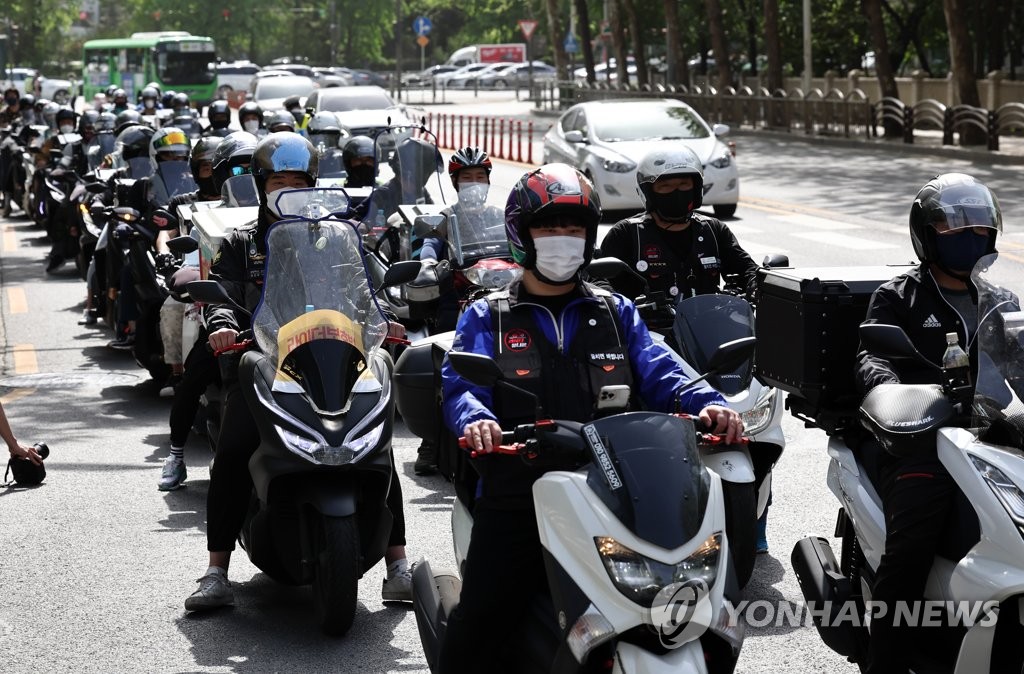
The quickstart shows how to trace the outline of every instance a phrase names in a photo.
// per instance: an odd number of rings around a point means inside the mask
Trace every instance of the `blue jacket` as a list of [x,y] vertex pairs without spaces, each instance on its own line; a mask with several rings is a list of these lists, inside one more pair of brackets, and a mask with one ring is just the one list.
[[[653,342],[633,303],[621,295],[613,294],[627,343],[629,358],[639,394],[647,409],[664,412],[675,412],[677,394],[690,380],[663,345]],[[446,358],[442,367],[443,410],[445,423],[460,438],[467,423],[483,419],[498,420],[493,411],[492,389],[475,385],[457,375]],[[457,326],[453,350],[483,354],[493,357],[494,338],[490,308],[486,298],[475,302],[466,309]],[[543,336],[553,344],[570,344],[578,328],[577,308],[585,302],[601,302],[583,285],[585,296],[572,301],[564,309],[560,318],[563,328],[562,341],[559,343],[558,328],[548,312],[534,308],[535,317],[543,332]],[[695,415],[707,405],[726,405],[724,398],[704,382],[679,393],[680,410]]]

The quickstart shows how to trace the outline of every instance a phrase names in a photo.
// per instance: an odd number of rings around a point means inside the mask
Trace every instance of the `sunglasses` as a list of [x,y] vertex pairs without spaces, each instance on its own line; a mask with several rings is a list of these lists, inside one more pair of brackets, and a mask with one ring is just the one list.
[[241,175],[250,174],[252,170],[248,167],[240,166],[232,166],[230,169],[231,176],[237,176]]

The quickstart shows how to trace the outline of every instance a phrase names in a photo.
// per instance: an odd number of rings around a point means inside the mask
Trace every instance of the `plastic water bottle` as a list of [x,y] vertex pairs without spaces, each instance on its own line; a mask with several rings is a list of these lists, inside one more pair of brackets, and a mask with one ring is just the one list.
[[959,346],[957,332],[946,333],[947,347],[943,356],[942,366],[947,378],[947,382],[955,388],[970,386],[970,363],[968,354]]
[[305,313],[309,313],[314,311],[315,307],[311,304],[306,304],[305,307]]

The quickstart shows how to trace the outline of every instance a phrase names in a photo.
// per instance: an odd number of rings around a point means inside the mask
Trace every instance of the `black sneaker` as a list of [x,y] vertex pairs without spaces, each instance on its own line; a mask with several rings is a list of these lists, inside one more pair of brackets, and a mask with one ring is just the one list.
[[414,465],[414,473],[417,475],[431,475],[437,472],[437,446],[432,442],[424,440],[419,447],[417,451],[417,459]]
[[112,340],[106,344],[107,347],[115,350],[124,351],[129,351],[133,349],[135,338],[134,334],[128,334],[113,340]]
[[63,256],[54,255],[50,255],[47,262],[46,271],[48,274],[56,271],[64,265],[66,261]]

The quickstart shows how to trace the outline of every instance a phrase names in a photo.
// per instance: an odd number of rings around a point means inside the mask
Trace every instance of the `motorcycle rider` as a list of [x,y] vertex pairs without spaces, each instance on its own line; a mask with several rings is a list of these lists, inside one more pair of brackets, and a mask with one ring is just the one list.
[[295,124],[294,130],[299,133],[305,136],[307,135],[307,127],[312,117],[306,113],[302,106],[302,97],[295,94],[284,99],[283,106],[293,117]]
[[[233,595],[227,576],[230,557],[245,517],[252,486],[247,462],[259,445],[259,433],[236,381],[224,381],[226,390],[217,453],[211,471],[207,505],[209,568],[199,581],[199,588],[185,600],[187,611],[205,610],[233,604]],[[260,299],[266,256],[266,232],[277,219],[275,197],[278,190],[313,187],[317,172],[317,152],[308,140],[297,134],[285,132],[269,135],[258,143],[252,157],[252,167],[261,200],[258,219],[246,227],[233,230],[223,242],[211,268],[211,277],[219,281],[239,305],[253,311]],[[393,471],[387,503],[395,519],[385,557],[388,567],[388,575],[381,594],[385,600],[411,600],[411,573],[405,558],[404,521],[401,491],[397,471]],[[210,347],[216,351],[235,343],[245,320],[228,307],[206,307]]]
[[238,115],[239,123],[244,131],[248,132],[254,135],[261,136],[266,132],[262,131],[263,125],[263,112],[259,105],[254,102],[250,101],[241,105],[238,111]]
[[273,116],[267,124],[267,128],[270,133],[273,133],[286,131],[295,132],[296,128],[295,120],[292,114],[286,110],[281,109],[274,113]]
[[[909,219],[911,240],[920,265],[880,286],[870,299],[865,322],[901,326],[919,352],[932,363],[942,363],[947,333],[956,333],[971,362],[972,382],[978,371],[976,331],[978,326],[977,294],[969,279],[975,264],[982,256],[994,252],[998,235],[1002,230],[1001,212],[996,198],[985,185],[966,174],[948,173],[937,176],[922,187],[912,205]],[[879,464],[877,489],[882,499],[886,528],[885,548],[877,571],[871,599],[873,604],[884,603],[888,610],[872,619],[866,658],[868,674],[908,672],[908,626],[894,626],[892,617],[898,602],[921,602],[924,597],[925,586],[941,534],[946,530],[957,487],[931,447],[922,447],[920,452],[906,458],[887,454],[878,443],[868,441],[859,450],[864,455],[872,454]],[[941,383],[938,371],[910,359],[892,360],[864,348],[858,355],[856,379],[864,394],[879,384],[892,383],[916,384]]]
[[[618,222],[607,233],[600,246],[602,256],[616,257],[629,265],[646,279],[649,290],[681,298],[718,292],[724,276],[732,277],[748,299],[753,299],[757,285],[757,264],[740,245],[727,225],[714,218],[695,213],[703,201],[703,170],[701,161],[691,149],[684,147],[671,147],[652,151],[640,161],[636,174],[637,183],[645,208],[644,212]],[[757,553],[768,552],[766,536],[767,507],[758,521]]]
[[0,112],[0,127],[13,126],[19,123],[22,117],[22,110],[20,94],[15,87],[10,87],[4,91],[4,107]]
[[150,85],[143,88],[140,94],[140,101],[135,108],[140,114],[148,116],[156,115],[158,110],[164,109],[159,99],[159,90],[155,87]]
[[[493,206],[487,206],[485,201],[490,182],[492,164],[487,153],[475,146],[466,146],[453,153],[448,162],[448,172],[453,185],[459,194],[459,201],[446,211],[446,215],[453,215],[464,222],[471,222],[484,208],[496,211],[483,217],[485,222],[500,222],[500,210]],[[448,260],[446,221],[436,236],[426,237],[420,250],[420,259],[425,265],[419,276],[428,282],[438,260]],[[454,288],[447,292],[443,292],[438,300],[437,318],[433,323],[433,331],[438,333],[453,330],[457,321],[459,308],[459,294]],[[436,471],[436,445],[433,440],[424,439],[418,449],[413,471],[418,475],[430,475]]]
[[130,109],[129,105],[128,96],[124,89],[118,87],[113,93],[112,101],[113,105],[112,111],[116,114],[119,114],[124,111]]
[[357,135],[348,139],[343,148],[343,162],[347,174],[346,187],[373,187],[376,177],[376,159],[374,143],[373,139],[362,135]]
[[[566,164],[548,164],[524,175],[513,188],[504,211],[511,255],[525,269],[522,281],[471,304],[459,321],[453,349],[493,356],[511,381],[536,394],[547,416],[584,422],[592,418],[597,395],[603,385],[620,384],[634,385],[650,408],[694,413],[733,443],[742,435],[742,421],[718,393],[703,383],[683,391],[689,379],[664,348],[654,343],[630,300],[581,281],[580,273],[593,254],[601,212],[596,190],[580,172]],[[480,474],[471,540],[464,569],[460,603],[450,616],[439,658],[440,673],[479,671],[498,671],[507,663],[507,631],[496,628],[492,617],[499,606],[503,625],[519,625],[534,593],[544,590],[546,580],[531,492],[532,484],[545,470],[528,466],[518,457],[495,455],[474,460]],[[476,451],[488,453],[501,443],[501,429],[534,420],[532,403],[527,410],[496,390],[476,386],[461,378],[445,360],[442,372],[445,423]]]
[[216,100],[210,104],[207,110],[207,117],[209,121],[209,127],[203,132],[202,136],[214,136],[225,137],[232,131],[228,128],[231,120],[231,112],[227,101],[223,100]]

